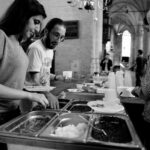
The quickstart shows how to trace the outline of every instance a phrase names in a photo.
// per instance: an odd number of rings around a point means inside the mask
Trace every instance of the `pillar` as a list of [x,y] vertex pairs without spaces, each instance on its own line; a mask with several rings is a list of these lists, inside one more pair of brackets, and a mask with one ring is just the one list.
[[118,35],[115,33],[114,34],[114,43],[113,41],[114,45],[114,53],[113,64],[115,65],[119,65],[121,60],[119,59],[121,59],[122,45],[122,34]]
[[143,25],[139,25],[138,32],[139,33],[138,36],[138,42],[139,40],[138,45],[138,49],[139,49],[143,50],[143,46],[144,38],[144,32]]
[[95,72],[100,72],[99,58],[101,57],[102,53],[102,41],[103,25],[103,0],[96,0],[95,3],[95,9],[93,15],[93,46],[91,58],[92,59],[91,62],[91,74],[93,74]]

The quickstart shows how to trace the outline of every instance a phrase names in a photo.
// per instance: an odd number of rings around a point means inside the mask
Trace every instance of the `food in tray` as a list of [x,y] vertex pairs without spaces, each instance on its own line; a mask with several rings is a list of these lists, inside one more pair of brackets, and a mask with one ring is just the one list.
[[73,105],[70,110],[70,111],[75,112],[90,112],[92,110],[89,106],[85,105]]
[[[100,117],[95,120],[93,126],[91,133],[92,138],[94,138],[96,140],[109,142],[122,143],[128,143],[132,141],[132,137],[131,136],[127,125],[125,121],[125,120],[122,119],[118,117],[108,116],[102,116],[104,117]],[[103,130],[107,134],[101,134],[103,133],[99,131],[99,129]]]
[[49,122],[51,118],[48,116],[37,116],[39,117],[35,117],[31,118],[23,123],[21,124],[12,131],[13,132],[23,134],[31,134],[31,135],[37,132],[43,127],[44,127],[45,124]]
[[89,127],[88,126],[90,117],[89,115],[74,113],[70,113],[64,112],[66,113],[63,113],[57,118],[53,121],[51,125],[47,126],[47,128],[42,132],[40,136],[48,137],[53,136],[51,137],[70,138],[74,140],[74,137],[77,140],[82,141],[86,139]]
[[[65,99],[58,99],[59,103],[59,109],[63,109],[70,101],[71,100]],[[36,105],[32,110],[34,111],[47,109],[51,109],[51,107],[49,106],[45,108],[43,108],[45,107],[40,104]]]
[[81,101],[77,100],[76,101],[72,101],[68,107],[67,106],[67,110],[71,111],[72,112],[91,112],[92,111],[91,107],[90,107],[87,105],[88,101],[86,100],[79,100]]
[[55,134],[50,134],[52,135],[61,137],[72,138],[76,138],[80,137],[85,133],[87,126],[88,125],[84,123],[80,123],[75,126],[74,124],[72,124],[62,127],[57,127],[57,128],[54,133]]
[[79,101],[74,101],[73,100],[72,105],[79,104],[87,104],[89,102],[85,100],[81,100]]

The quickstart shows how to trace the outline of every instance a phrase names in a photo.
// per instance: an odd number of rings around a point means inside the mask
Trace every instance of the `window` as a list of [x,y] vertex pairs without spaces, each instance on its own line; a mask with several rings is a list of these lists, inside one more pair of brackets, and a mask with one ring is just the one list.
[[130,32],[126,30],[126,31],[123,32],[122,41],[122,57],[130,57],[131,53],[131,36]]

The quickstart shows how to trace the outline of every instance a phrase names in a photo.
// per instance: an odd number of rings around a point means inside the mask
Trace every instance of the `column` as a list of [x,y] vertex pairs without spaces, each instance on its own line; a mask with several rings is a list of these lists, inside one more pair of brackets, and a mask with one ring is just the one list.
[[145,43],[143,43],[144,57],[146,57],[147,58],[149,54],[150,56],[150,30],[148,28],[144,30],[144,41],[143,42]]
[[101,57],[102,53],[102,41],[103,25],[103,0],[96,0],[95,3],[95,9],[93,15],[93,47],[91,55],[91,74],[93,74],[95,72],[100,72],[99,58]]
[[113,65],[119,65],[120,63],[122,48],[122,34],[118,35],[117,34],[116,32],[114,35],[114,52]]
[[144,36],[144,32],[143,25],[139,25],[139,27],[138,31],[139,35],[138,36],[139,40],[138,45],[139,43],[138,48],[139,49],[143,50],[143,44]]

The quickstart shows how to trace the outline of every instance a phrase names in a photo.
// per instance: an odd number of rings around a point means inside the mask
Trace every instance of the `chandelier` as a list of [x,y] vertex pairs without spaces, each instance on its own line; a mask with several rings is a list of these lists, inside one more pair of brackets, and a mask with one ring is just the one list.
[[[95,10],[95,5],[98,5],[99,8],[101,8],[100,5],[99,0],[97,0],[99,2],[96,3],[96,0],[69,0],[66,2],[72,7],[78,7],[79,10],[85,10],[83,9],[90,11]],[[107,10],[109,5],[112,3],[112,0],[103,0],[103,10]]]

